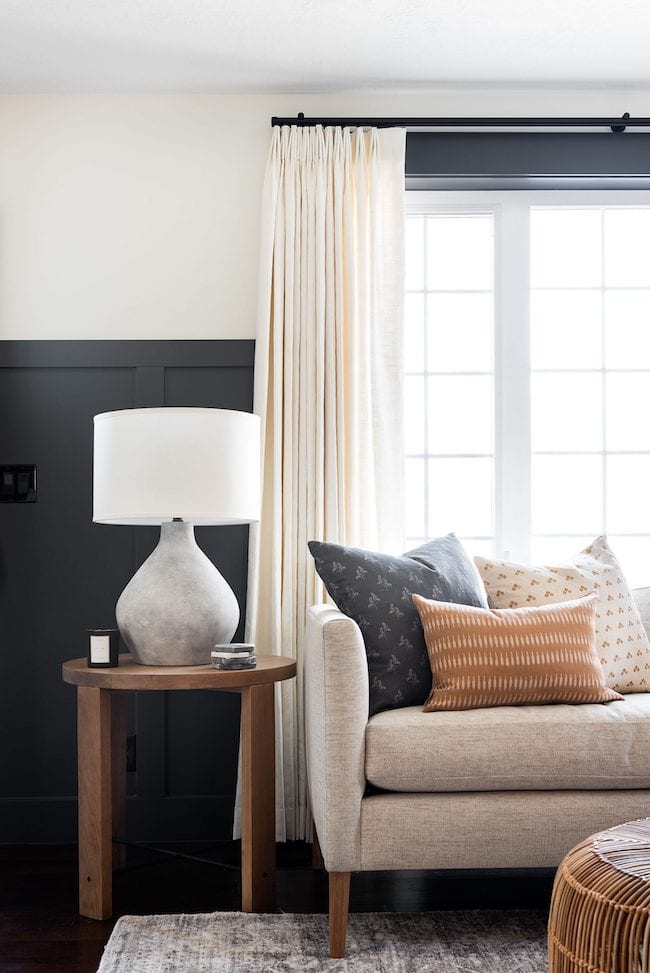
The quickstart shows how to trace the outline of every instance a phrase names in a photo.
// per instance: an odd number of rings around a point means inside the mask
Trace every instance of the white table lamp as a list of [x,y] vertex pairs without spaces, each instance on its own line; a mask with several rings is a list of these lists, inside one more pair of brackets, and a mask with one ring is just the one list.
[[239,620],[239,607],[232,589],[195,542],[194,525],[221,525],[251,523],[259,520],[260,494],[260,419],[254,414],[226,410],[191,408],[147,408],[104,413],[94,417],[94,457],[93,522],[122,525],[161,525],[160,543],[124,589],[116,605],[117,626],[135,662],[145,665],[185,665],[210,664],[210,653],[215,644],[232,640]]

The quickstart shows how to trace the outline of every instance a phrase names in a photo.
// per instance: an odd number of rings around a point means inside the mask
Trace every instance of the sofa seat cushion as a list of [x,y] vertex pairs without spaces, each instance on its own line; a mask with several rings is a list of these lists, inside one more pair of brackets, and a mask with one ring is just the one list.
[[448,792],[502,790],[625,789],[650,788],[650,693],[638,693],[608,704],[556,704],[541,706],[503,706],[456,712],[423,713],[417,706],[381,712],[370,719],[366,731],[366,781],[384,790],[408,792]]

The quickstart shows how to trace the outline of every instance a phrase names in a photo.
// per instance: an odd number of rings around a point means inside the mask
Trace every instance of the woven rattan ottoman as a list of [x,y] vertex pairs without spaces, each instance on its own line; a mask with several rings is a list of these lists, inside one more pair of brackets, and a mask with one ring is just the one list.
[[549,973],[650,973],[650,818],[620,825],[586,839],[569,852],[559,867],[554,883],[548,931]]

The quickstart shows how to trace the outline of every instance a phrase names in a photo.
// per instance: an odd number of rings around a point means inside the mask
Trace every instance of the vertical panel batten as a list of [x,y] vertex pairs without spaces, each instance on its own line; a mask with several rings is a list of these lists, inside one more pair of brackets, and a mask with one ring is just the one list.
[[112,826],[111,833],[113,842],[112,853],[112,864],[114,869],[124,868],[126,862],[126,847],[118,842],[125,840],[127,833],[127,797],[126,793],[127,775],[127,693],[114,692],[111,699],[111,788]]

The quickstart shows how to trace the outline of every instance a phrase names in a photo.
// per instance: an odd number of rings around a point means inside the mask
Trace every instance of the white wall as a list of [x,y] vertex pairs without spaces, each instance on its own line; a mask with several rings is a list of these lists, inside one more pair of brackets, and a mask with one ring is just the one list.
[[528,114],[648,115],[648,93],[620,91],[458,91],[399,93],[345,93],[321,95],[148,96],[0,96],[0,339],[129,338],[200,338],[255,337],[259,204],[272,115],[345,115]]

